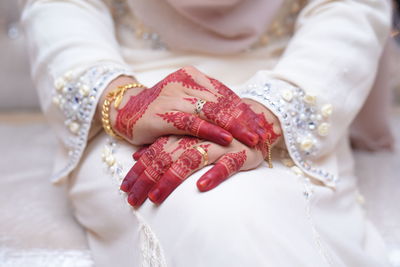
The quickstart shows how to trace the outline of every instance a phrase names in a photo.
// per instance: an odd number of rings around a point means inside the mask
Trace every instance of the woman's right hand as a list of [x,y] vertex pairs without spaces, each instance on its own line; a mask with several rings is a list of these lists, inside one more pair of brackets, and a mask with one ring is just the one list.
[[[111,125],[116,133],[135,145],[152,144],[158,137],[169,134],[180,135],[190,135],[211,141],[221,145],[228,145],[234,138],[249,146],[253,147],[258,143],[259,137],[266,133],[262,123],[257,120],[257,115],[232,91],[220,82],[205,75],[193,67],[185,67],[169,75],[150,89],[133,89],[126,91],[118,110],[111,109],[110,116]],[[206,101],[199,114],[196,114],[196,103],[199,99]]]

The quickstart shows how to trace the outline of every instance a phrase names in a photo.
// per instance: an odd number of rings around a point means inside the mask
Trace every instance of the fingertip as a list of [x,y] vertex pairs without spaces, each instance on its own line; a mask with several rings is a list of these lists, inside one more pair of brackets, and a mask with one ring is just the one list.
[[159,199],[160,201],[161,195],[161,190],[158,188],[153,189],[148,195],[148,197],[153,203],[157,204],[160,204]]
[[130,205],[134,207],[136,207],[138,203],[138,199],[133,195],[135,194],[129,194],[127,200]]
[[224,131],[222,133],[221,131],[219,143],[222,145],[226,146],[230,144],[233,140],[233,136],[228,132]]
[[140,157],[140,153],[139,152],[135,152],[132,156],[135,161],[138,161]]
[[243,141],[247,141],[247,145],[251,146],[252,147],[258,144],[259,139],[259,135],[249,131],[244,135],[246,135],[246,139]]
[[197,182],[197,189],[198,187],[199,191],[204,192],[208,191],[212,188],[209,188],[209,184],[210,185],[212,180],[211,179],[211,178],[206,177],[202,178],[204,177],[200,178]]
[[125,193],[129,191],[130,189],[130,185],[129,181],[125,180],[124,180],[120,186],[120,190],[124,191]]

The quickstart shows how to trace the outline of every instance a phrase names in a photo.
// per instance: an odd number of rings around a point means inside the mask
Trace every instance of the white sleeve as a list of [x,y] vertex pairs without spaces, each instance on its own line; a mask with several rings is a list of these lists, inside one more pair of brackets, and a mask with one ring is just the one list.
[[24,26],[31,62],[31,73],[39,94],[42,109],[59,139],[60,147],[60,162],[56,165],[53,176],[53,181],[57,181],[67,176],[76,166],[80,159],[87,142],[90,130],[94,131],[100,128],[92,126],[97,103],[102,92],[111,81],[121,75],[133,75],[119,53],[119,47],[115,37],[113,21],[107,6],[101,0],[71,0],[67,1],[57,0],[48,1],[44,0],[26,2],[21,18]]
[[302,11],[297,20],[295,33],[282,57],[275,68],[271,71],[260,71],[243,86],[241,97],[251,98],[261,103],[271,110],[280,119],[287,148],[296,165],[306,173],[320,180],[329,186],[334,187],[338,178],[337,173],[326,164],[339,141],[346,136],[349,125],[360,109],[372,86],[377,70],[379,59],[390,29],[391,10],[389,1],[383,0],[311,0]]

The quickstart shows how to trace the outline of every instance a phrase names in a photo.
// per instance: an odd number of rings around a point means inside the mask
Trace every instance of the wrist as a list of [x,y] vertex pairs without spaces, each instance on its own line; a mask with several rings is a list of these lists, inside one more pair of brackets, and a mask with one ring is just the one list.
[[[105,89],[102,93],[97,106],[96,116],[96,120],[100,121],[103,125],[103,127],[109,135],[120,135],[114,127],[118,111],[120,109],[128,102],[129,98],[139,93],[146,88],[143,87],[128,87],[127,90],[124,90],[121,95],[121,99],[117,100],[118,97],[110,97],[110,93],[115,92],[119,88],[123,87],[127,85],[135,85],[139,84],[135,78],[127,76],[120,76],[113,80]],[[118,107],[115,107],[116,100],[118,103]]]

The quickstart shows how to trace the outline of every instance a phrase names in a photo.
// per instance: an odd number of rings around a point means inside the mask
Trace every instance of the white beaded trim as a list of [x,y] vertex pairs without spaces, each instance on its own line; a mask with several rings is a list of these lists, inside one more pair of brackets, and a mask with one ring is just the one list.
[[268,78],[262,75],[257,75],[246,87],[239,95],[243,98],[250,98],[264,105],[276,115],[280,120],[286,144],[290,155],[297,165],[306,173],[319,179],[329,186],[335,187],[338,179],[335,175],[323,169],[313,165],[312,160],[320,154],[320,140],[324,138],[329,132],[330,125],[327,121],[331,114],[333,109],[332,105],[328,104],[323,105],[319,113],[318,111],[316,97],[305,93],[302,89],[280,80]]
[[91,123],[96,110],[98,100],[103,90],[109,83],[120,75],[132,76],[134,74],[120,66],[112,65],[101,65],[90,68],[83,73],[79,70],[66,72],[63,76],[56,79],[54,83],[53,102],[62,112],[65,118],[64,123],[70,133],[70,137],[63,141],[68,150],[69,161],[65,167],[53,174],[52,180],[55,181],[67,175],[77,165],[86,145]]

